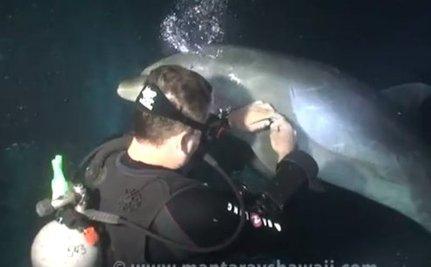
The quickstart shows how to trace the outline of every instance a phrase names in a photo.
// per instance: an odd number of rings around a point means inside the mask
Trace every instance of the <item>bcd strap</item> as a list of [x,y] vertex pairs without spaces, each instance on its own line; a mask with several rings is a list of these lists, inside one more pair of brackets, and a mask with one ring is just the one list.
[[101,145],[89,153],[81,162],[77,171],[74,176],[74,181],[84,181],[86,185],[90,186],[96,182],[99,178],[101,170],[104,165],[107,158],[113,154],[120,151],[127,150],[127,149],[131,142],[133,137],[128,134],[121,137],[113,139]]

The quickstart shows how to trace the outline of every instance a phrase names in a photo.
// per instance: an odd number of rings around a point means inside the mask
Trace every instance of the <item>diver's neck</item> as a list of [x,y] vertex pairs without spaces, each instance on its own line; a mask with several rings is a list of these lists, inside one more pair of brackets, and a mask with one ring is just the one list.
[[171,150],[168,146],[164,145],[155,145],[151,143],[143,141],[139,141],[134,137],[127,151],[128,155],[132,160],[144,163],[150,165],[160,166],[165,168],[172,169],[177,169],[179,166],[174,158]]

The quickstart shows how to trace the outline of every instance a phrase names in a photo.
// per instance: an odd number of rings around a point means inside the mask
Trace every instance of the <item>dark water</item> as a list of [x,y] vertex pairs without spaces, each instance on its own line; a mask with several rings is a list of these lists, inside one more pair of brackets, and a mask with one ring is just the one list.
[[[124,77],[137,74],[146,66],[173,51],[159,39],[160,23],[173,7],[176,2],[150,0],[142,1],[48,1],[1,1],[0,6],[0,187],[1,197],[0,266],[29,266],[29,248],[32,238],[44,222],[37,218],[34,211],[35,201],[48,194],[50,177],[49,160],[57,152],[63,153],[75,163],[92,147],[103,139],[127,129],[130,106],[114,94],[118,83]],[[226,34],[225,43],[252,47],[305,57],[333,65],[378,89],[407,82],[423,82],[431,84],[431,5],[424,2],[400,1],[322,1],[244,0],[230,2],[225,27]],[[322,204],[318,208],[308,202],[304,205],[309,209],[297,208],[308,231],[303,235],[308,238],[305,247],[298,245],[296,253],[288,256],[309,263],[315,260],[334,259],[338,262],[375,263],[379,266],[431,266],[431,237],[415,224],[401,216],[372,202],[334,187],[326,196],[310,196]],[[286,257],[289,253],[280,248],[268,258]]]

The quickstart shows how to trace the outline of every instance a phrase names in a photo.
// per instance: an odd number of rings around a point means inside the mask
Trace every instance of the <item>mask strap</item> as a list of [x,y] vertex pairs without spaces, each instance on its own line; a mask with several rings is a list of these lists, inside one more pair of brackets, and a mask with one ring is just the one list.
[[208,127],[206,125],[189,118],[182,113],[180,109],[179,111],[174,105],[165,95],[158,86],[152,83],[146,83],[145,85],[139,94],[135,102],[137,106],[137,108],[141,111],[171,119],[182,123],[194,129],[202,131],[206,131]]

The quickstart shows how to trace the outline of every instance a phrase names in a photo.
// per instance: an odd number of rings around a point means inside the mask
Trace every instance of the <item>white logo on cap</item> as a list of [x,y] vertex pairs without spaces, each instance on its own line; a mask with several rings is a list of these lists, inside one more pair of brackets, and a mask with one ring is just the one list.
[[154,91],[150,88],[152,87],[147,86],[142,92],[142,96],[139,100],[140,103],[145,107],[150,110],[154,109],[153,108],[153,104],[155,103],[154,99],[157,95],[157,92]]

